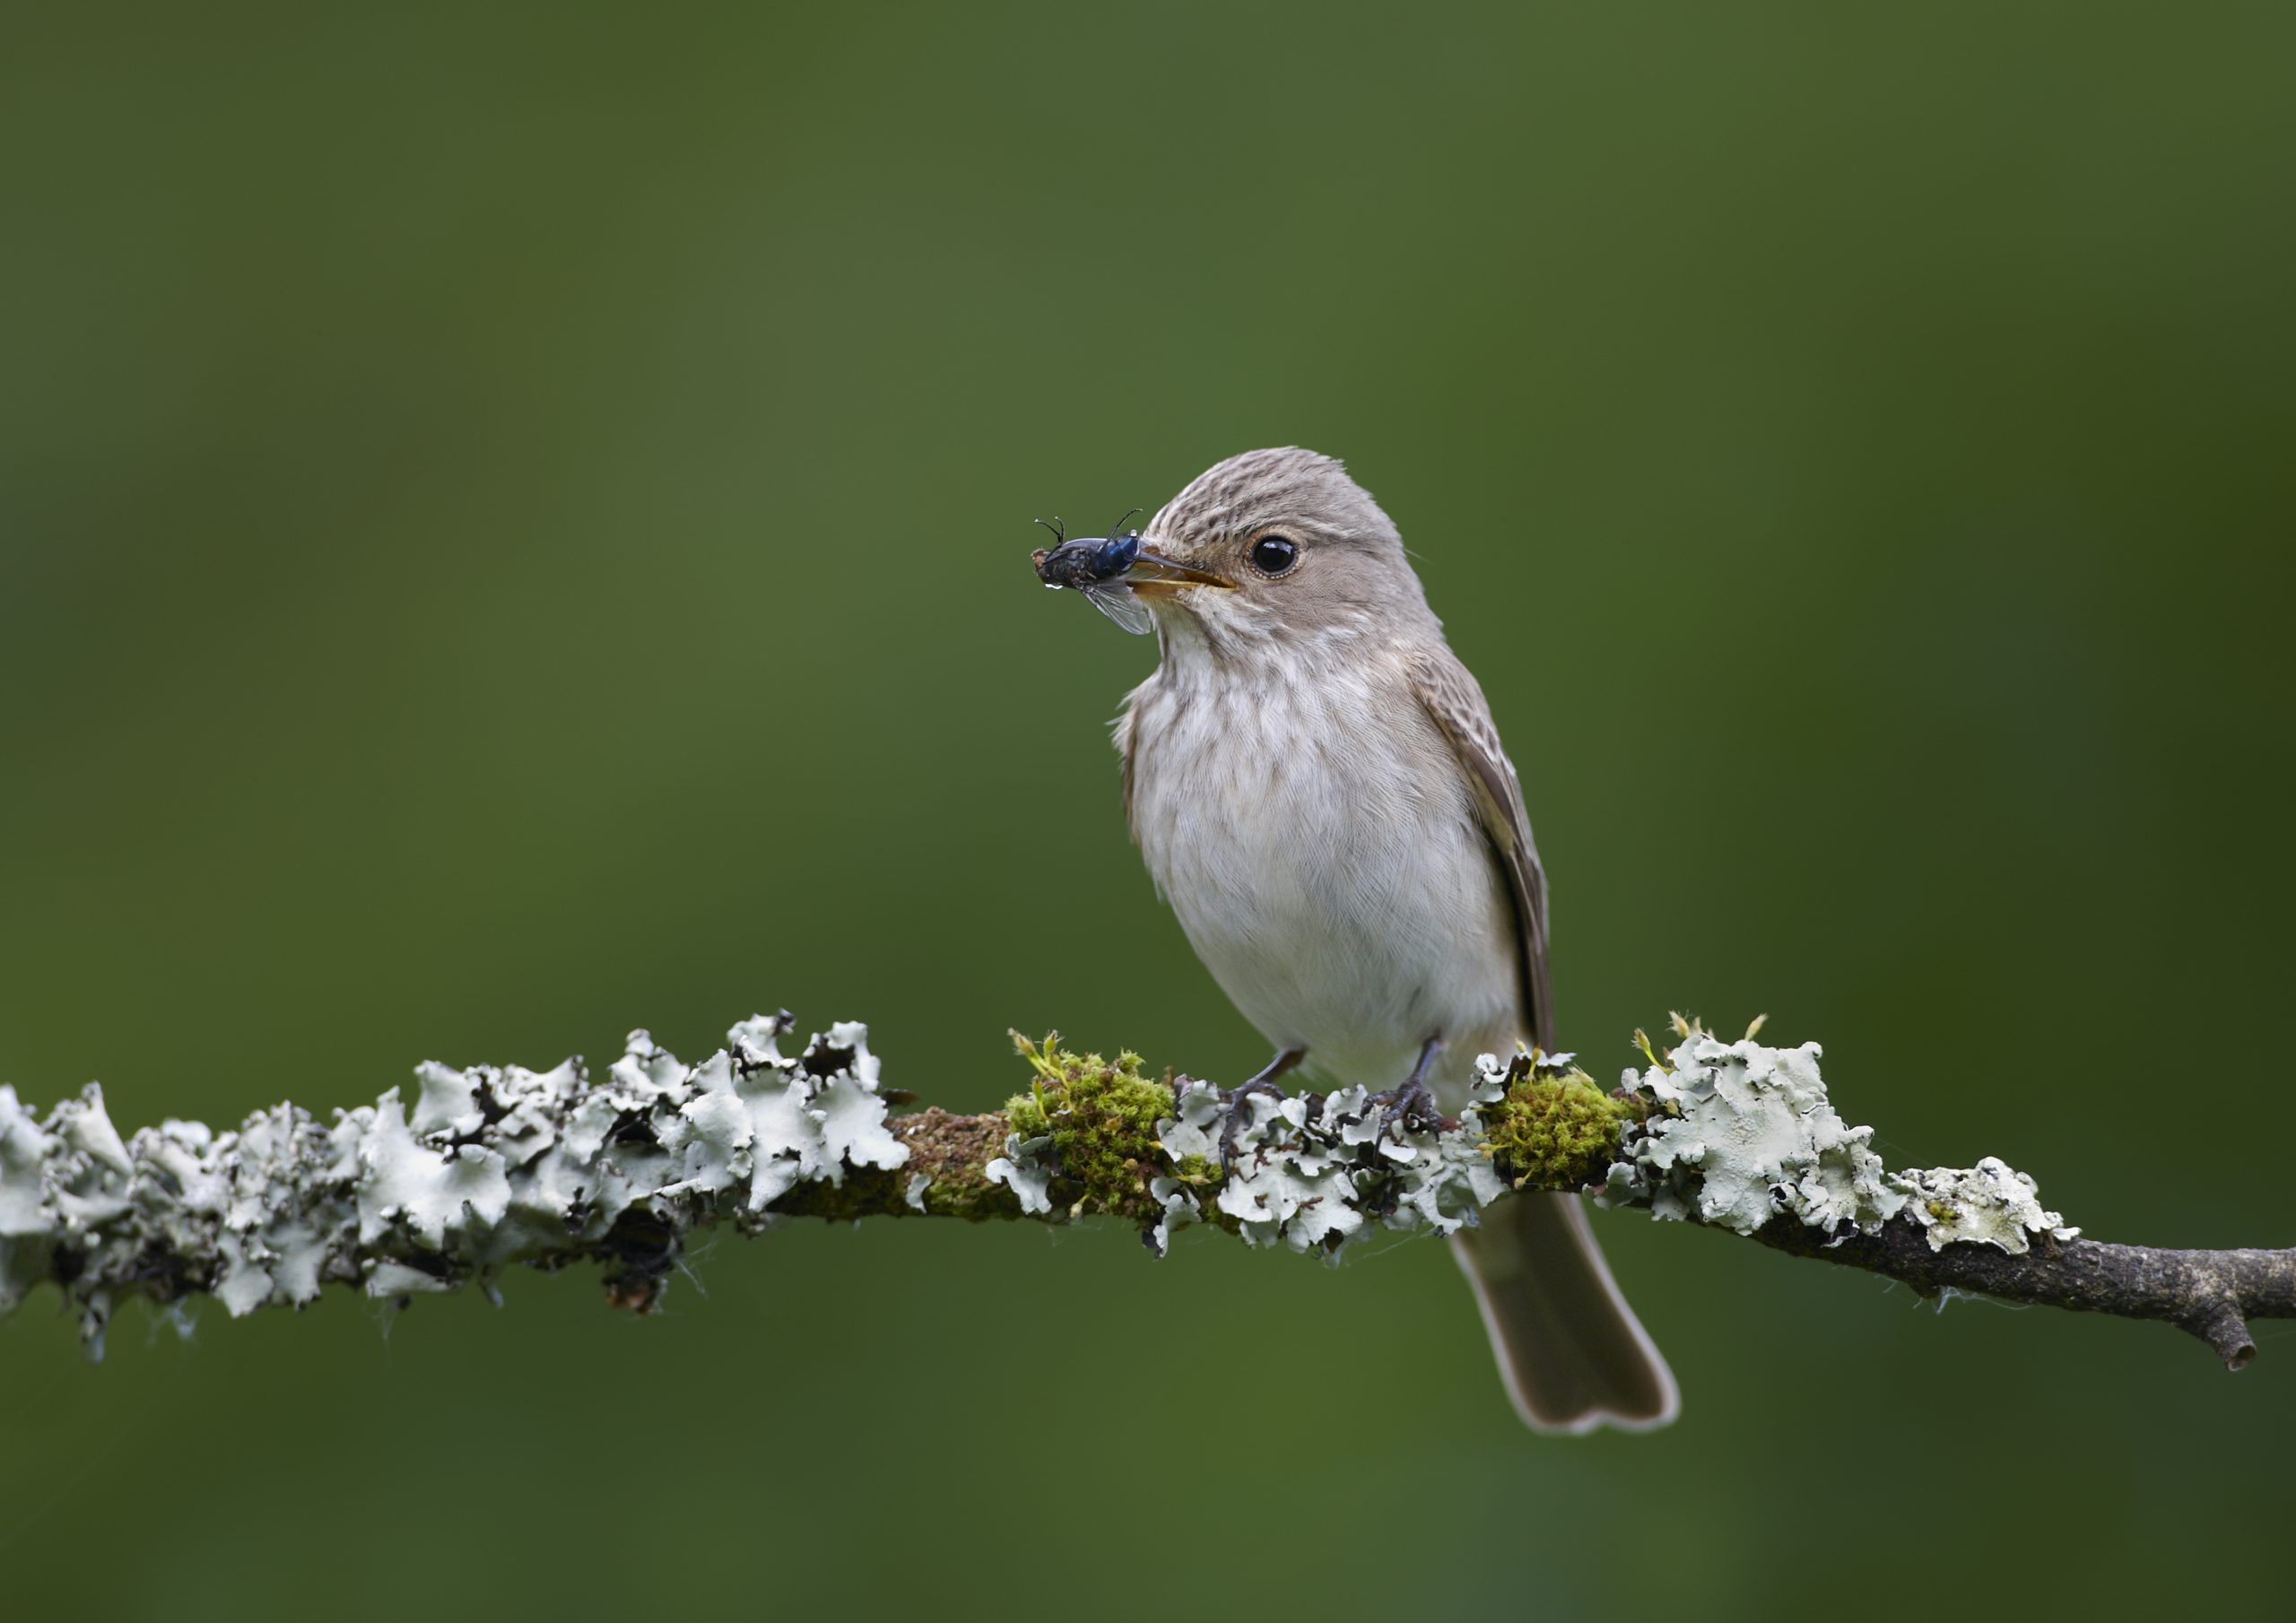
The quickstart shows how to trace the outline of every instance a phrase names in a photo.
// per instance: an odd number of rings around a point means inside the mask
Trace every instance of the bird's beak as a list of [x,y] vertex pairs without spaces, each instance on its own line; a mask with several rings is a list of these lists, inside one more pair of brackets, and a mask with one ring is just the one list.
[[1219,574],[1181,563],[1144,548],[1127,570],[1118,578],[1132,587],[1136,596],[1150,599],[1174,596],[1186,587],[1200,586],[1231,590],[1236,583]]

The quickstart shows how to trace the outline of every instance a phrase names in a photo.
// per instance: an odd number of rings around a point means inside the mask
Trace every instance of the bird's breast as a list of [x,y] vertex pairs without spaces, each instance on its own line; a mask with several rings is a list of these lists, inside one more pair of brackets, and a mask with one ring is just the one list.
[[1385,1089],[1401,1081],[1427,1037],[1439,1036],[1449,1045],[1438,1091],[1457,1093],[1479,1051],[1509,1047],[1522,1028],[1513,912],[1460,768],[1414,697],[1403,669],[1371,660],[1302,681],[1232,668],[1196,673],[1167,666],[1134,695],[1126,720],[1134,827],[1148,866],[1204,963],[1245,1016],[1276,1046],[1306,1046],[1310,1072],[1327,1082]]

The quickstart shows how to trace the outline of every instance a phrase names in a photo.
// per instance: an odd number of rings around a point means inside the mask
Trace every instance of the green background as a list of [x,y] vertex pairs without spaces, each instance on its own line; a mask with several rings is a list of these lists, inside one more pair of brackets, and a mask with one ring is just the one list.
[[[121,1124],[370,1099],[416,1063],[610,1058],[633,1024],[696,1058],[753,1010],[870,1020],[891,1083],[975,1109],[1012,1089],[1013,1024],[1233,1079],[1264,1056],[1197,966],[1126,844],[1104,725],[1154,655],[1027,575],[1036,515],[1099,525],[1240,448],[1295,441],[1343,456],[1397,519],[1520,764],[1553,882],[1563,1034],[1605,1073],[1673,1007],[1826,1045],[1837,1096],[1900,1166],[2006,1157],[2093,1235],[2190,1245],[2288,1243],[2291,664],[2296,15],[2282,5],[1087,6],[16,10],[0,60],[0,1077],[43,1102],[100,1077]],[[131,1308],[92,1370],[44,1292],[0,1329],[0,1608],[13,1616],[911,1615],[1908,1615],[2002,1594],[2099,1613],[2284,1600],[2296,1327],[2237,1380],[2167,1330],[1963,1302],[1937,1315],[1883,1282],[1622,1215],[1597,1225],[1687,1395],[1665,1435],[1544,1442],[1515,1428],[1449,1258],[1422,1242],[1369,1247],[1336,1271],[1195,1235],[1157,1266],[1126,1233],[883,1223],[715,1245],[652,1321],[615,1315],[578,1273],[389,1315],[352,1297],[176,1336]]]

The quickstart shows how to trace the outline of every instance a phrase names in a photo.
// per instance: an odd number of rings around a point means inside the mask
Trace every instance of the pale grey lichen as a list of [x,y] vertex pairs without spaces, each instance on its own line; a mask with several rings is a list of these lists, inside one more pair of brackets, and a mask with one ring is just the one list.
[[1660,1219],[1691,1219],[1748,1235],[1781,1216],[1838,1238],[1850,1232],[1873,1234],[1903,1211],[1927,1227],[1933,1249],[1957,1241],[1986,1242],[2021,1254],[2032,1232],[2069,1239],[2078,1233],[2039,1206],[2031,1179],[1989,1158],[1974,1168],[1891,1173],[1870,1147],[1872,1127],[1848,1125],[1827,1098],[1816,1042],[1785,1050],[1746,1039],[1730,1044],[1692,1028],[1664,1059],[1624,1073],[1621,1092],[1649,1101],[1647,1120],[1627,1132],[1597,1200],[1600,1204],[1645,1206]]
[[637,1031],[604,1081],[593,1086],[578,1060],[539,1073],[518,1068],[419,1066],[411,1111],[396,1089],[324,1124],[289,1103],[254,1114],[232,1133],[172,1120],[122,1141],[94,1084],[37,1119],[9,1087],[0,1086],[0,1313],[13,1308],[34,1283],[53,1279],[78,1309],[90,1351],[99,1353],[116,1294],[132,1288],[167,1300],[204,1289],[236,1317],[266,1305],[303,1306],[332,1280],[386,1298],[449,1289],[515,1263],[553,1264],[581,1254],[622,1261],[652,1289],[681,1228],[722,1217],[755,1228],[773,1220],[770,1204],[802,1183],[840,1185],[848,1169],[900,1167],[909,1152],[888,1130],[877,1062],[858,1023],[838,1024],[788,1058],[777,1046],[791,1024],[783,1013],[734,1027],[725,1049],[690,1067]]
[[1012,1188],[1024,1214],[1045,1214],[1053,1210],[1048,1189],[1057,1171],[1050,1154],[1054,1141],[1050,1134],[1027,1137],[1016,1133],[1006,1135],[1004,1154],[987,1162],[983,1172],[989,1182]]
[[1987,1242],[2017,1255],[2029,1251],[2029,1236],[2042,1232],[2059,1241],[2078,1237],[2079,1228],[2065,1226],[2062,1215],[2040,1207],[2034,1179],[1992,1157],[1982,1159],[1974,1168],[1931,1168],[1898,1175],[1909,1198],[1908,1211],[1925,1227],[1930,1249],[1940,1252],[1954,1242]]
[[1162,1176],[1151,1179],[1150,1194],[1162,1210],[1156,1221],[1144,1231],[1144,1241],[1159,1260],[1169,1254],[1170,1241],[1176,1227],[1201,1219],[1202,1209],[1188,1186],[1175,1176]]
[[[1360,1086],[1321,1096],[1249,1096],[1235,1137],[1233,1161],[1213,1200],[1217,1211],[1233,1221],[1247,1242],[1335,1255],[1372,1224],[1393,1229],[1430,1228],[1447,1235],[1474,1222],[1477,1210],[1506,1191],[1507,1185],[1483,1150],[1480,1108],[1500,1097],[1484,1080],[1479,1081],[1457,1124],[1448,1128],[1391,1122]],[[1217,1162],[1227,1107],[1220,1091],[1200,1081],[1184,1081],[1175,1098],[1175,1115],[1159,1124],[1160,1143],[1175,1164],[1192,1159]],[[1149,1242],[1161,1254],[1173,1228],[1205,1217],[1193,1192],[1171,1178],[1159,1178],[1150,1187],[1164,1212]]]
[[833,1027],[827,1038],[815,1038],[824,1051],[852,1055],[852,1069],[822,1078],[799,1063],[782,1061],[774,1044],[782,1028],[761,1016],[729,1031],[728,1047],[693,1069],[691,1093],[661,1133],[661,1142],[678,1160],[682,1176],[661,1192],[664,1195],[714,1194],[740,1186],[744,1211],[759,1213],[803,1181],[841,1183],[847,1166],[890,1168],[903,1164],[908,1151],[885,1130],[886,1106],[877,1096],[878,1062],[865,1049],[865,1029],[852,1022]]

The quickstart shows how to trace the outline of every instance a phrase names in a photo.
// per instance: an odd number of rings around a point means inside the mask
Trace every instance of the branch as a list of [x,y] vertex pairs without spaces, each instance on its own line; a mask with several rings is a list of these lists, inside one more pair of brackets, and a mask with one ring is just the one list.
[[1457,1230],[1511,1189],[1587,1190],[1598,1202],[1747,1235],[1775,1249],[1887,1275],[1929,1297],[1953,1290],[2174,1324],[2208,1342],[2232,1369],[2255,1357],[2248,1320],[2296,1317],[2296,1251],[2178,1251],[2092,1243],[2039,1205],[2032,1180],[1998,1162],[1892,1174],[1827,1100],[1814,1043],[1789,1050],[1720,1040],[1683,1021],[1665,1055],[1641,1039],[1647,1063],[1606,1094],[1565,1056],[1485,1057],[1460,1117],[1395,1120],[1361,1089],[1243,1100],[1232,1165],[1219,1164],[1230,1097],[1198,1081],[1149,1078],[1129,1053],[1113,1061],[1020,1043],[1033,1079],[1000,1113],[893,1115],[862,1025],[840,1024],[785,1057],[786,1013],[735,1026],[725,1049],[690,1067],[637,1032],[601,1081],[571,1059],[551,1072],[423,1064],[411,1111],[396,1089],[323,1124],[291,1103],[250,1116],[234,1132],[171,1120],[122,1141],[94,1084],[38,1119],[0,1086],[0,1315],[45,1280],[62,1291],[94,1357],[118,1300],[139,1296],[168,1308],[205,1293],[237,1317],[268,1305],[303,1306],[333,1282],[398,1301],[474,1281],[491,1297],[506,1267],[600,1263],[614,1303],[643,1312],[657,1303],[689,1237],[716,1224],[752,1235],[791,1218],[935,1217],[1065,1222],[1100,1213],[1132,1222],[1156,1254],[1187,1223],[1333,1257],[1374,1229]]

